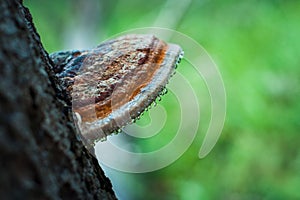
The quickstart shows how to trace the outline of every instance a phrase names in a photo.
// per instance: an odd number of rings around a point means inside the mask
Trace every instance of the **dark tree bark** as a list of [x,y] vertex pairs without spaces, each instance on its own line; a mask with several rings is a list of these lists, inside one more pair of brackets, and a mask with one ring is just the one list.
[[116,199],[110,181],[106,178],[96,159],[86,150],[76,132],[70,110],[65,101],[63,95],[55,77],[51,70],[52,63],[42,45],[31,18],[29,11],[18,0],[0,0],[0,120],[0,156],[1,160],[0,167],[0,199]]

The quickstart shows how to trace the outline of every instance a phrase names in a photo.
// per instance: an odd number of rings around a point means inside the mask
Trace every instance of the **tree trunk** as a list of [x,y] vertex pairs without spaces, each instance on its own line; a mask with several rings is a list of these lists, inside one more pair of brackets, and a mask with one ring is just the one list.
[[52,63],[42,45],[31,18],[29,11],[18,0],[0,0],[0,128],[0,199],[116,199],[110,182],[105,176],[97,161],[85,148],[76,132],[71,114],[71,110],[66,102],[59,86],[51,69]]

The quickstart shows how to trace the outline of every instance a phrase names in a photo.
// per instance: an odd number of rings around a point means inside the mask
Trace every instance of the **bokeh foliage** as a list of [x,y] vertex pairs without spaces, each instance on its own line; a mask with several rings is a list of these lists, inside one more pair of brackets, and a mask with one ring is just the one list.
[[[192,0],[178,21],[175,29],[191,37],[201,44],[210,54],[218,66],[223,78],[226,87],[227,97],[227,116],[222,136],[213,151],[203,161],[197,158],[199,147],[203,138],[203,131],[207,128],[207,124],[200,124],[199,135],[185,154],[173,164],[168,167],[158,171],[145,174],[122,174],[128,181],[122,185],[122,191],[131,195],[130,198],[142,199],[300,199],[300,155],[299,151],[300,141],[299,131],[300,127],[300,94],[299,90],[300,76],[300,23],[300,1],[294,0],[266,0],[262,1],[248,0],[244,1],[232,0],[227,1],[217,0]],[[180,0],[169,3],[160,0],[144,1],[137,0],[127,1],[116,0],[108,1],[69,1],[54,0],[50,1],[30,0],[23,1],[32,12],[35,24],[41,36],[45,48],[50,52],[72,47],[67,45],[65,41],[71,34],[84,26],[77,26],[77,22],[83,11],[82,4],[99,4],[99,13],[89,12],[90,23],[95,25],[94,40],[90,40],[88,45],[94,46],[106,38],[123,31],[133,28],[152,26],[160,12],[172,10],[172,6],[181,5]],[[161,102],[169,113],[174,109],[173,105],[172,94],[164,96]],[[179,69],[182,73],[186,73],[184,60]],[[147,114],[138,124],[147,123],[148,118]],[[195,89],[199,83],[195,80],[190,80]],[[169,124],[166,132],[172,132],[172,127],[177,127]],[[203,120],[207,122],[209,118],[204,111]],[[146,144],[142,143],[146,149],[156,142]],[[120,195],[121,199],[129,199],[129,195]],[[196,94],[201,97],[202,91]],[[171,139],[166,136],[166,140]]]

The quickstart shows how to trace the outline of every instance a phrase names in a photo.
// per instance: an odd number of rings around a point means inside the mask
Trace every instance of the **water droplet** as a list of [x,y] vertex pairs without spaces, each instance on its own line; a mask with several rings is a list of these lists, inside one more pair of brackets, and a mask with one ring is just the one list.
[[100,141],[103,142],[107,140],[107,137],[106,136],[102,138],[101,137]]
[[155,102],[154,100],[151,106],[155,107],[157,104],[156,100]]
[[158,96],[157,99],[159,101],[161,101],[162,98],[160,97],[162,96]]
[[167,94],[168,93],[168,89],[165,87],[163,90],[163,95]]

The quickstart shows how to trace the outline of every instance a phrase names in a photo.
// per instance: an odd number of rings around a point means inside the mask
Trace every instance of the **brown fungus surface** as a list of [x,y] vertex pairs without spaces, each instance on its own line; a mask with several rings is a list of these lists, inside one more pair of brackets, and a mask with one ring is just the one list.
[[60,52],[65,57],[55,62],[55,69],[57,76],[61,81],[63,87],[70,97],[71,95],[72,107],[76,117],[80,131],[88,145],[92,145],[96,141],[103,138],[130,123],[140,115],[157,97],[161,95],[170,77],[173,73],[183,53],[180,47],[174,44],[168,44],[152,35],[125,35],[103,43],[91,50],[80,51]]

